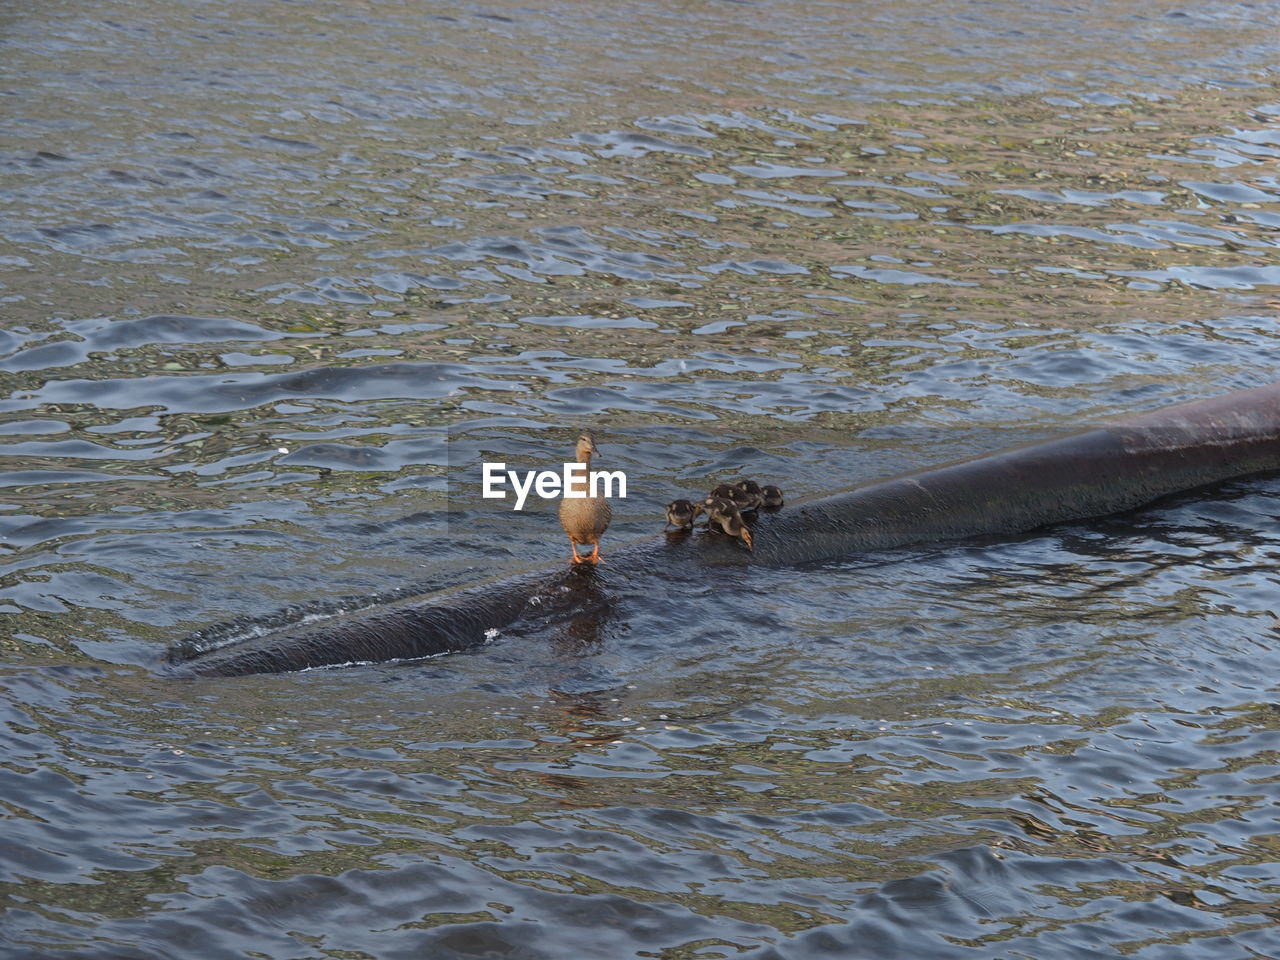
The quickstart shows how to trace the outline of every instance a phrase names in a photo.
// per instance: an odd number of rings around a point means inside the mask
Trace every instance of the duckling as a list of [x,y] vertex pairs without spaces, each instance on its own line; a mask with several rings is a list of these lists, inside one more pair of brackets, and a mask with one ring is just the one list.
[[715,526],[728,535],[742,539],[748,549],[753,551],[753,544],[750,532],[742,518],[740,512],[732,500],[724,498],[712,498],[709,510],[708,526]]
[[708,495],[705,502],[719,498],[733,501],[737,492],[735,487],[731,484],[727,483],[719,483]]
[[748,512],[756,510],[762,504],[762,487],[755,481],[748,478],[741,478],[735,482],[734,487],[740,495],[734,498],[741,512]]
[[704,509],[709,509],[714,499],[723,499],[728,500],[738,507],[740,512],[747,509],[748,497],[738,487],[728,483],[721,483],[714,488],[703,501]]
[[699,505],[706,517],[702,525],[706,529],[710,529],[713,524],[713,512],[717,507],[726,504],[736,507],[731,499],[727,497],[719,497],[708,495]]
[[686,499],[677,499],[668,504],[666,510],[667,524],[666,529],[673,525],[678,528],[692,527],[698,515],[702,513],[704,508],[700,503],[696,505]]
[[[599,556],[599,540],[611,523],[611,508],[606,498],[585,496],[575,498],[563,497],[559,510],[559,516],[562,527],[571,541],[572,563],[589,562],[594,565],[603,562]],[[589,477],[591,458],[598,450],[591,433],[583,433],[578,439],[575,451],[576,462],[583,463]],[[577,548],[579,544],[589,544],[593,548],[591,554],[579,557]],[[590,492],[584,489],[583,494]]]
[[772,509],[781,508],[784,504],[783,492],[776,485],[766,485],[761,488],[761,505],[766,508]]

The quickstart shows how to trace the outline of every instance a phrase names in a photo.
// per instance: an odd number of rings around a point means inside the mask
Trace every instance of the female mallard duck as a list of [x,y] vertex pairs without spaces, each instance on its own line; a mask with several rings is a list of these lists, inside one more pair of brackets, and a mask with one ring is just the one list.
[[753,544],[750,532],[734,502],[725,498],[711,498],[708,523],[709,527],[715,526],[728,535],[742,539],[748,549],[753,551]]
[[741,512],[749,512],[757,509],[762,504],[762,487],[755,481],[748,478],[743,478],[735,481],[734,488],[739,494],[733,499]]
[[782,507],[784,504],[783,492],[776,485],[766,485],[761,488],[761,505],[766,508],[774,509]]
[[686,499],[677,499],[668,504],[666,509],[667,525],[666,529],[673,525],[679,528],[691,527],[698,516],[704,509],[701,504],[697,505]]
[[[611,522],[611,508],[606,498],[588,495],[591,458],[598,451],[591,433],[583,433],[578,439],[575,452],[576,462],[584,464],[586,477],[582,482],[584,488],[575,487],[573,492],[581,492],[584,496],[571,498],[566,496],[562,498],[559,513],[561,525],[571,542],[572,563],[588,562],[595,564],[603,562],[599,556],[599,541]],[[586,556],[578,556],[578,544],[592,545],[592,553]]]

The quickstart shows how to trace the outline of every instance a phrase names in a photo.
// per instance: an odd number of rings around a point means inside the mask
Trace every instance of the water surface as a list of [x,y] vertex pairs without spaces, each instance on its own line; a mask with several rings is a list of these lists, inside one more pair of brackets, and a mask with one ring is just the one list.
[[174,683],[153,672],[167,644],[205,625],[466,582],[566,557],[554,510],[505,511],[479,497],[479,463],[558,464],[584,427],[631,483],[604,548],[656,529],[664,502],[745,471],[779,482],[793,499],[1140,410],[1276,380],[1280,105],[1273,65],[1277,4],[1098,4],[718,2],[454,6],[58,0],[1,14],[0,273],[0,682],[5,686],[0,941],[14,957],[729,957],[1252,958],[1278,955],[1276,537],[1280,483],[1246,480],[1129,515],[991,542],[952,544],[586,598],[579,616],[522,624],[471,655],[279,676]]

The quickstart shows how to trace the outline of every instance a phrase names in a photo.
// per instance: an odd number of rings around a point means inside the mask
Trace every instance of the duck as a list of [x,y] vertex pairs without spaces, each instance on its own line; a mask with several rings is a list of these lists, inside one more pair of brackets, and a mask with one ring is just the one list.
[[761,505],[766,508],[771,509],[781,508],[784,504],[784,500],[783,493],[779,487],[770,484],[761,487]]
[[711,491],[703,501],[704,509],[709,510],[713,500],[722,499],[730,501],[742,511],[750,509],[747,505],[748,497],[735,485],[728,483],[720,483]]
[[741,478],[734,483],[734,489],[740,494],[734,498],[741,512],[748,512],[756,510],[762,504],[762,489],[759,483],[750,478]]
[[726,483],[720,483],[709,493],[704,503],[708,503],[714,499],[720,499],[735,500],[736,489],[732,484]]
[[[603,562],[599,555],[599,540],[611,524],[612,510],[606,498],[594,496],[569,497],[565,495],[560,502],[559,515],[561,525],[571,542],[572,564],[589,563],[595,565]],[[585,474],[589,477],[592,456],[599,452],[591,433],[583,433],[578,438],[575,450],[575,462],[585,464]],[[592,546],[592,553],[580,557],[578,550],[579,544]],[[583,494],[590,493],[589,489],[582,489]],[[583,480],[584,485],[590,481]]]
[[717,527],[726,534],[741,539],[750,551],[754,549],[750,531],[742,518],[740,511],[732,500],[725,498],[712,498],[708,511],[709,516],[708,527]]
[[673,525],[678,528],[692,527],[699,514],[703,512],[703,504],[695,504],[686,499],[677,499],[668,504],[666,509],[667,525],[666,529]]

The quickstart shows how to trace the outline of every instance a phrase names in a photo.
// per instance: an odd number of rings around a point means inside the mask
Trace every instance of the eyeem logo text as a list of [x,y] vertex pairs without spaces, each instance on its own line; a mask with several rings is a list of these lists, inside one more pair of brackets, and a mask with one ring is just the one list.
[[523,478],[517,471],[507,471],[505,463],[485,462],[483,466],[483,498],[504,499],[508,496],[505,486],[509,483],[516,495],[514,510],[522,510],[531,491],[543,499],[601,497],[610,499],[626,497],[626,477],[623,471],[588,470],[585,463],[564,463],[562,472],[550,470],[524,472]]

